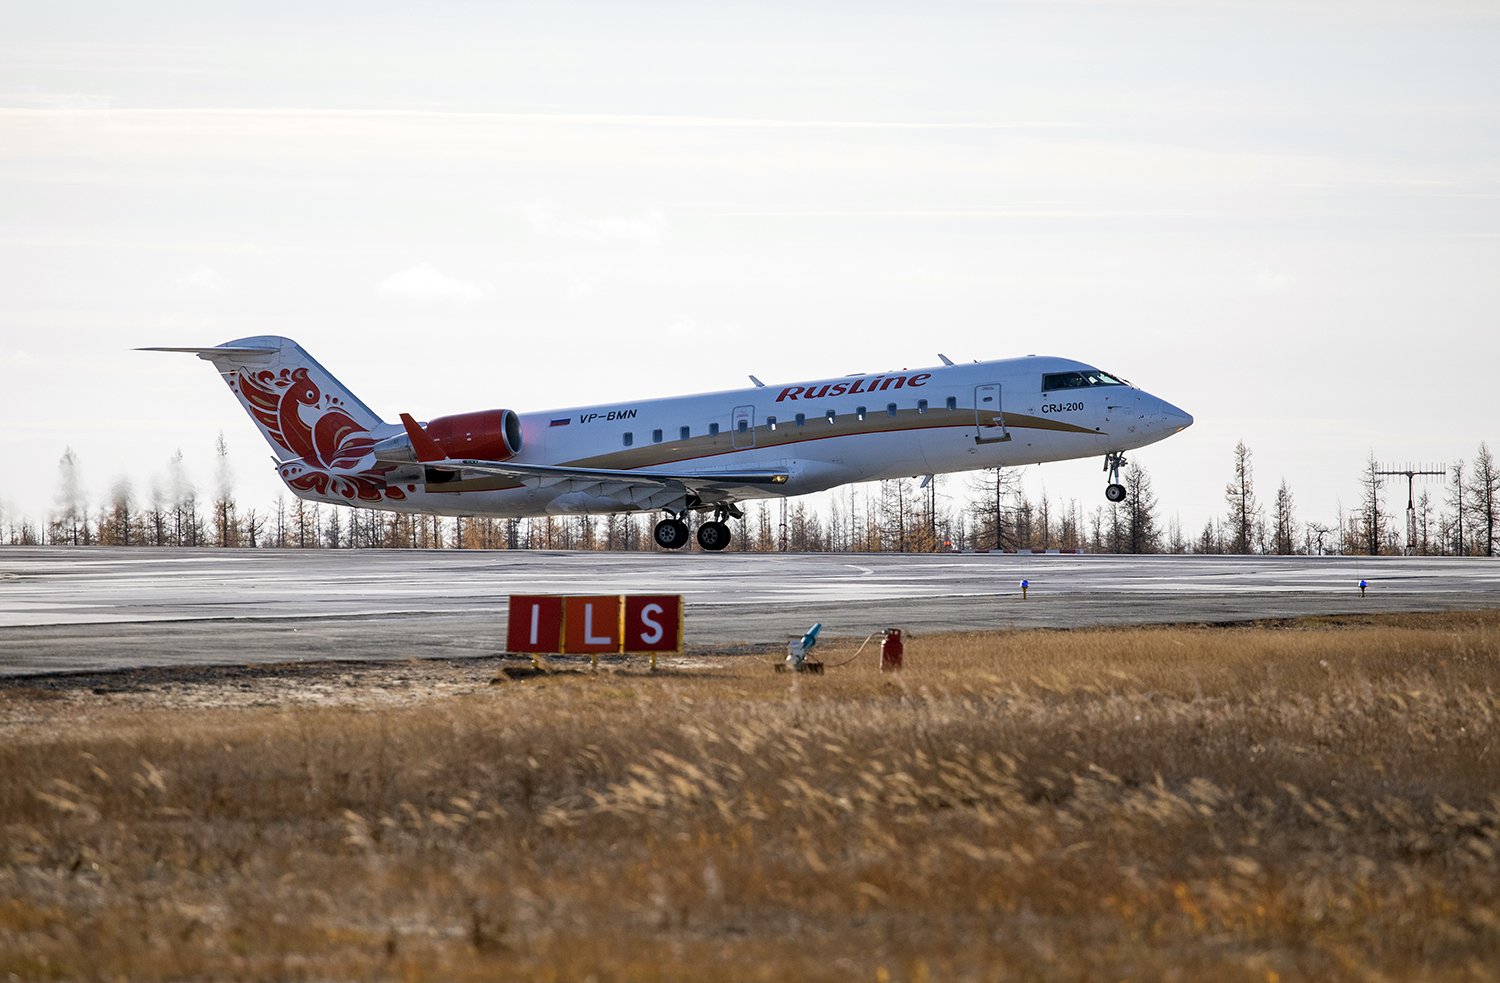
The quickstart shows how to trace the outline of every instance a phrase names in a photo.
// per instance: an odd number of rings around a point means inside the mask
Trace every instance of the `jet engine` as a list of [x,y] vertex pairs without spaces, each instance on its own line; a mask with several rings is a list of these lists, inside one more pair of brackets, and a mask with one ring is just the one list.
[[[440,417],[430,421],[421,429],[421,436],[429,438],[446,458],[491,461],[504,461],[516,455],[522,447],[522,431],[519,417],[514,411],[501,409],[481,411]],[[432,459],[431,455],[419,454],[410,434],[399,434],[380,441],[373,450],[377,459],[388,462],[409,463]]]
[[488,410],[436,418],[426,424],[425,431],[449,457],[491,461],[505,461],[519,452],[522,445],[522,435],[519,417],[512,410]]

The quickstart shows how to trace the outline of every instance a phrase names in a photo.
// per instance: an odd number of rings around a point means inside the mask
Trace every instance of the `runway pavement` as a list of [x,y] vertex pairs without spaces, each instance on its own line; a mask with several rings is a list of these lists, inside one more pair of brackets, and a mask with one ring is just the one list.
[[[915,632],[1182,622],[1227,622],[1301,615],[1500,607],[1500,561],[1477,558],[814,554],[612,554],[544,552],[42,548],[0,547],[0,676],[166,665],[236,664],[311,659],[389,659],[500,654],[504,649],[505,597],[512,593],[681,593],[687,600],[686,639],[690,650],[706,651],[783,641],[821,620],[826,637],[860,636],[891,624]],[[1031,584],[1024,601],[1018,585],[1023,578]],[[1361,598],[1358,581],[1371,585]]]

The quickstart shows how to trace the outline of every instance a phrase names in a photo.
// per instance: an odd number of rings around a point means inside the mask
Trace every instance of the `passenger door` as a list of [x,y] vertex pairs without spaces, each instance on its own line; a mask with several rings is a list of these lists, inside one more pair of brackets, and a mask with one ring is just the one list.
[[750,405],[736,406],[733,411],[731,437],[732,447],[736,449],[750,448],[755,446],[755,416],[754,407]]
[[975,386],[976,431],[975,441],[980,444],[1009,441],[1011,437],[1005,426],[1001,402],[1001,387],[998,383]]

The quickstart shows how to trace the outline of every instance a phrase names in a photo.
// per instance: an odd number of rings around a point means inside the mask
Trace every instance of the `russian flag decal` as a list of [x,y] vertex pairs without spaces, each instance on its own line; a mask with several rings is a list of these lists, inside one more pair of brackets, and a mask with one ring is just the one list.
[[566,426],[571,422],[571,418],[551,419],[549,426],[552,427]]

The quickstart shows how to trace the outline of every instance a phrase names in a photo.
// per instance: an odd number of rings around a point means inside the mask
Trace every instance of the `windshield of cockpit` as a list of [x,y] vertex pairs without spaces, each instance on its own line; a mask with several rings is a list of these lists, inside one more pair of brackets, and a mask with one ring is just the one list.
[[1042,391],[1088,388],[1103,386],[1132,386],[1128,381],[1097,369],[1084,369],[1084,370],[1044,374],[1042,378]]

